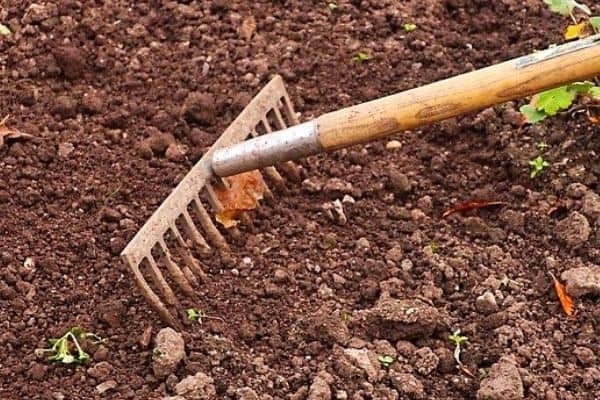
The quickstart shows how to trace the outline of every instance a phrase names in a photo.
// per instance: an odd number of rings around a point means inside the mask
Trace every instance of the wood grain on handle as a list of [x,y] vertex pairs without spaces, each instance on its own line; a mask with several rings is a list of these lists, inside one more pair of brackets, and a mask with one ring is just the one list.
[[579,48],[574,43],[557,47],[555,51],[549,50],[506,62],[397,94],[323,115],[317,119],[318,129],[318,139],[324,150],[332,150],[370,141],[398,132],[415,128],[508,101],[520,98],[572,82],[586,79],[600,74],[600,43],[597,37],[588,41],[586,46]]

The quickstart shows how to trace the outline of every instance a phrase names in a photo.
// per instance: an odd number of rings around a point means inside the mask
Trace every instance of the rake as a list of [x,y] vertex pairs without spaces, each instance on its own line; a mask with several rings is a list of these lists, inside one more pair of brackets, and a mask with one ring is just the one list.
[[[275,76],[248,105],[196,164],[138,232],[122,252],[121,257],[129,268],[142,295],[165,323],[177,329],[182,329],[183,310],[177,292],[197,302],[197,288],[207,279],[200,260],[215,249],[223,256],[230,252],[227,241],[210,216],[224,209],[215,192],[216,187],[227,187],[229,176],[260,169],[269,181],[278,186],[285,184],[280,170],[293,178],[299,177],[298,166],[291,160],[367,142],[460,115],[600,74],[600,34],[407,91],[326,114],[307,122],[299,122],[281,77]],[[230,233],[239,234],[234,228]]]

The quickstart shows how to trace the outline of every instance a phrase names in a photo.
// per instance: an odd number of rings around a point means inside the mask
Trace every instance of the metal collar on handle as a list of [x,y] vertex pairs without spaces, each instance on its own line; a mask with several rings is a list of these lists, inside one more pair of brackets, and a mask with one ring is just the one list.
[[212,169],[217,176],[224,177],[233,175],[252,170],[274,165],[278,163],[296,159],[319,153],[323,150],[318,140],[317,122],[313,120],[278,131],[259,136],[231,146],[215,150],[212,159]]

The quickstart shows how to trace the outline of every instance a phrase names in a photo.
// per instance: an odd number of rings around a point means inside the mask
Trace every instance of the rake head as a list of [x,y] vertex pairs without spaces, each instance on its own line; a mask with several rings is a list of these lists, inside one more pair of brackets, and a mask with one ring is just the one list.
[[[208,256],[215,249],[222,254],[230,252],[226,240],[211,218],[211,210],[213,215],[224,210],[214,191],[215,178],[211,168],[212,154],[216,149],[230,146],[256,136],[298,124],[298,119],[280,76],[275,76],[248,105],[183,179],[128,244],[120,255],[129,268],[142,295],[165,323],[177,329],[182,329],[180,318],[184,313],[177,294],[189,297],[193,301],[197,300],[197,287],[208,279],[202,268],[202,256]],[[276,185],[283,184],[283,178],[275,167],[267,167],[262,171],[267,178]],[[298,166],[289,162],[279,167],[293,179],[299,176]],[[266,197],[272,196],[267,190]]]

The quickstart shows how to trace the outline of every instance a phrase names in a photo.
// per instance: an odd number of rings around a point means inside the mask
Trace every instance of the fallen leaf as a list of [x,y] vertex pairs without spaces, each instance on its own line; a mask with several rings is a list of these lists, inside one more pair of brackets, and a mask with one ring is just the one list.
[[0,150],[4,145],[4,143],[10,140],[28,140],[33,138],[33,136],[10,128],[6,125],[6,121],[8,120],[8,116],[0,121]]
[[591,116],[588,116],[589,121],[593,124],[600,124],[600,117],[593,116],[589,115]]
[[247,17],[249,18],[244,19],[241,25],[239,30],[240,34],[244,39],[249,40],[251,39],[256,30],[257,25],[254,16]]
[[262,199],[267,189],[267,187],[258,169],[248,172],[225,178],[228,188],[215,188],[215,193],[223,208],[222,211],[216,214],[216,220],[226,228],[230,228],[238,224],[236,218],[244,211],[255,209],[258,205],[258,201]]
[[583,37],[585,37],[587,33],[588,24],[587,20],[577,24],[569,25],[566,30],[564,34],[565,39],[568,40],[572,40],[577,39]]
[[455,213],[476,209],[494,206],[505,205],[508,203],[501,201],[470,201],[457,205],[446,211],[442,214],[442,218],[444,218]]
[[571,297],[567,292],[565,286],[550,272],[552,278],[554,283],[554,287],[557,295],[564,311],[568,316],[574,315],[574,308],[573,301]]

